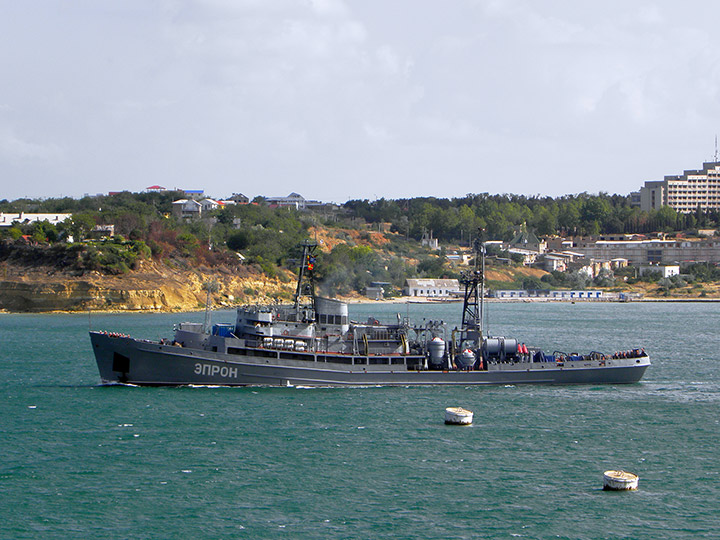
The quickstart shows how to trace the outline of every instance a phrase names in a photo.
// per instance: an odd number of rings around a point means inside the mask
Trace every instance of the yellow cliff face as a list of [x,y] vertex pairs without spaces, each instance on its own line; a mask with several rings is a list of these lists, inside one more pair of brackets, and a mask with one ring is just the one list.
[[210,281],[217,282],[217,291],[212,294],[212,306],[217,306],[256,302],[268,302],[277,299],[289,300],[294,290],[292,281],[286,283],[260,275],[238,277],[227,271],[197,270],[175,270],[167,268],[155,267],[150,271],[136,272],[120,276],[105,276],[93,273],[79,277],[26,270],[13,275],[5,275],[0,281],[0,310],[15,312],[81,311],[88,310],[117,310],[122,311],[145,310],[171,311],[200,309],[204,307],[207,293],[204,284]]

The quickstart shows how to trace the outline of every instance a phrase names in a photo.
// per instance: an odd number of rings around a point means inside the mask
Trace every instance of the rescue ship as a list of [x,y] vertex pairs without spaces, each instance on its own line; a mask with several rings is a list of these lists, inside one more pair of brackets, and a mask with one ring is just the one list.
[[173,338],[152,341],[104,331],[90,331],[90,338],[102,382],[106,384],[160,385],[285,386],[463,385],[552,384],[618,384],[639,382],[650,365],[649,357],[641,347],[614,354],[591,351],[584,354],[542,351],[539,347],[527,346],[510,337],[484,335],[482,324],[484,291],[484,245],[477,245],[474,268],[463,274],[464,295],[461,327],[450,330],[443,321],[426,321],[418,325],[399,315],[396,322],[385,324],[372,317],[363,323],[351,320],[346,302],[316,295],[313,277],[316,243],[303,242],[294,302],[284,305],[243,306],[238,308],[235,322],[211,325],[184,322],[176,325]]

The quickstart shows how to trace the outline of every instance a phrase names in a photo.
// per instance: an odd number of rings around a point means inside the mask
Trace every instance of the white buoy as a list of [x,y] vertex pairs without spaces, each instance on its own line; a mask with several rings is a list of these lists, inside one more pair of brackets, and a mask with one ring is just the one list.
[[445,409],[445,424],[456,425],[468,425],[472,424],[473,418],[473,412],[461,407],[449,407]]
[[638,485],[639,477],[632,473],[620,470],[610,470],[604,472],[604,476],[603,489],[606,490],[618,491],[631,490],[638,490]]

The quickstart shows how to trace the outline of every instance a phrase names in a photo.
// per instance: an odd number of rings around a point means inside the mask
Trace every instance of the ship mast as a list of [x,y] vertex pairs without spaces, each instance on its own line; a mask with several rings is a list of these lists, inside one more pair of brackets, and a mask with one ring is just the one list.
[[300,301],[302,297],[309,297],[313,308],[314,308],[315,295],[314,278],[315,252],[318,244],[308,239],[301,244],[302,249],[297,286],[294,298],[294,306],[297,310],[300,306]]
[[466,341],[473,341],[477,349],[481,346],[483,334],[483,317],[485,278],[485,247],[481,240],[480,235],[474,242],[475,257],[473,270],[464,272],[460,280],[465,286],[463,312],[461,331],[461,344]]

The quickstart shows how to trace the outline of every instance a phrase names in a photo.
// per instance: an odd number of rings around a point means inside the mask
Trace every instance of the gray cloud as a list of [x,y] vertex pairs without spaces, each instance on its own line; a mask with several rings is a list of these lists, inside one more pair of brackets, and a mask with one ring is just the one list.
[[77,195],[123,189],[140,190],[149,185],[203,189],[217,197],[240,191],[250,195],[283,195],[295,190],[310,198],[341,201],[351,197],[455,196],[481,191],[553,194],[606,191],[628,193],[646,180],[696,167],[713,155],[720,82],[720,40],[713,24],[720,7],[691,0],[681,6],[669,1],[583,3],[564,1],[481,0],[380,2],[376,0],[175,0],[104,2],[81,0],[73,2],[3,2],[4,17],[0,19],[0,55],[7,83],[0,88],[0,197]]

